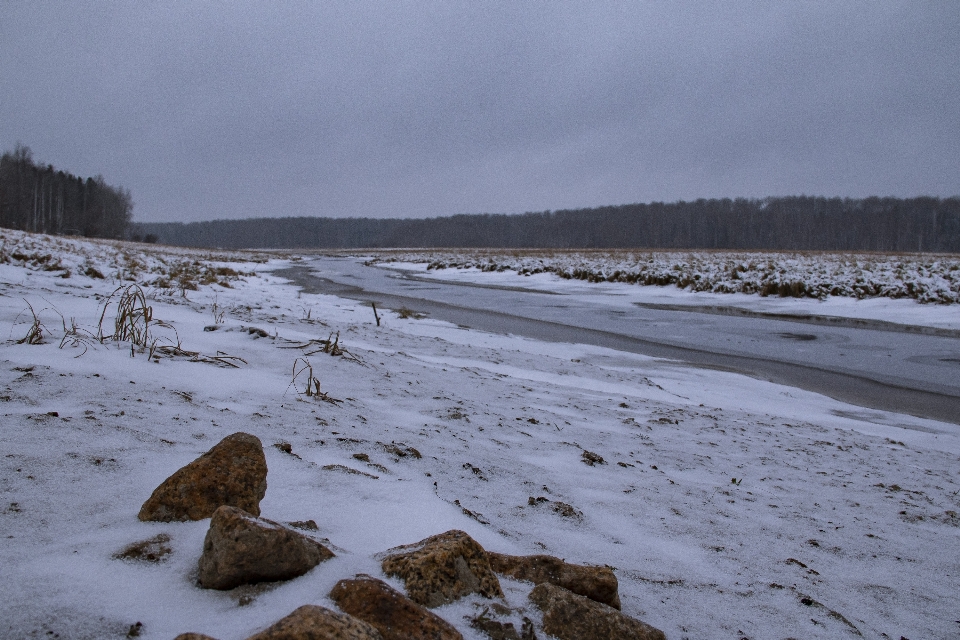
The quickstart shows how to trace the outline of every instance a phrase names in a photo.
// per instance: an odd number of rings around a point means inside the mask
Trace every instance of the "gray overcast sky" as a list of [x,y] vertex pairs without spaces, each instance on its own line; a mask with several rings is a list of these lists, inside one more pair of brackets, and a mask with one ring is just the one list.
[[32,148],[35,159],[82,176],[103,174],[108,183],[131,189],[138,221],[181,221],[268,216],[418,217],[481,212],[511,213],[661,200],[774,195],[960,195],[960,3],[911,1],[747,2],[381,2],[37,2],[0,0],[0,150],[11,150],[18,141]]

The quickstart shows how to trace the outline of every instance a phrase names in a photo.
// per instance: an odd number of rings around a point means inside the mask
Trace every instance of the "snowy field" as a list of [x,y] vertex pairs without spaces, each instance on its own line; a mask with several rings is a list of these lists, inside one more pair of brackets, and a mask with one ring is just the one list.
[[[441,281],[479,284],[484,286],[521,288],[572,295],[583,301],[602,300],[606,306],[645,305],[713,313],[734,313],[754,316],[833,319],[842,318],[891,323],[917,328],[943,329],[951,332],[960,331],[960,304],[946,303],[925,304],[914,298],[828,296],[824,298],[767,296],[737,292],[720,293],[666,285],[639,286],[622,282],[597,281],[593,282],[561,277],[549,271],[519,273],[514,270],[492,271],[470,266],[463,267],[431,268],[431,261],[411,262],[378,256],[368,262],[379,267],[395,270],[415,277]],[[404,256],[411,260],[417,256]]]
[[763,296],[826,299],[830,297],[913,299],[923,303],[960,303],[960,256],[953,254],[925,254],[921,255],[861,253],[693,251],[667,251],[601,250],[585,251],[563,250],[486,250],[408,251],[380,251],[377,260],[422,263],[430,270],[457,269],[475,269],[485,272],[513,272],[520,275],[554,274],[560,278],[593,282],[622,282],[632,284],[670,286],[692,292],[759,294]]
[[[381,310],[381,327],[362,304],[326,296],[301,294],[273,272],[290,264],[290,256],[223,254],[54,239],[0,230],[0,416],[0,526],[3,579],[0,588],[0,638],[121,638],[139,621],[143,638],[168,639],[189,630],[227,640],[243,639],[307,603],[335,607],[326,596],[338,580],[362,572],[381,577],[377,553],[451,529],[464,529],[489,550],[520,554],[547,553],[575,562],[614,566],[625,613],[664,630],[668,638],[946,638],[960,635],[960,440],[957,426],[846,405],[818,395],[734,375],[606,349],[486,334]],[[142,523],[136,513],[155,487],[170,474],[237,430],[252,433],[264,442],[269,470],[263,517],[282,522],[314,520],[337,557],[295,580],[260,590],[208,591],[195,586],[196,568],[208,522]],[[112,332],[120,287],[140,285],[154,318],[146,350],[94,337]],[[173,553],[156,565],[113,559],[126,545],[161,533],[169,534]],[[436,610],[469,638],[484,638],[464,621],[486,604],[477,596]],[[306,374],[292,381],[298,358],[308,361],[332,403],[302,396]],[[524,608],[529,585],[502,579],[509,605]],[[320,352],[318,342],[338,333],[344,357]],[[886,299],[888,307],[953,308]],[[603,464],[584,464],[584,451],[602,456]],[[270,445],[288,443],[294,456]],[[396,454],[414,447],[423,457]]]

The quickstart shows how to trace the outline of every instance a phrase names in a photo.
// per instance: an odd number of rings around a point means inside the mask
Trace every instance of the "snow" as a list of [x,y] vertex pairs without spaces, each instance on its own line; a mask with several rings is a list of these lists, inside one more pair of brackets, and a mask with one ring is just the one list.
[[430,269],[428,262],[391,261],[379,264],[383,268],[393,269],[416,277],[455,282],[465,282],[557,292],[590,300],[592,296],[603,300],[605,306],[660,305],[709,312],[743,311],[755,314],[852,318],[955,331],[960,329],[960,306],[953,304],[920,304],[913,298],[829,296],[824,299],[768,296],[735,292],[719,293],[692,290],[671,285],[659,286],[640,286],[618,282],[588,282],[562,278],[550,272],[519,274],[514,270],[489,271],[468,267],[460,268]]
[[578,250],[536,250],[516,251],[491,249],[422,251],[398,250],[378,250],[374,261],[425,263],[428,269],[477,269],[483,272],[514,272],[522,276],[551,273],[563,278],[593,282],[622,282],[645,285],[669,285],[693,292],[738,293],[821,299],[833,297],[911,299],[921,303],[951,304],[960,301],[960,258],[955,254],[893,254],[871,253],[696,251]]
[[[381,552],[454,528],[465,530],[486,548],[507,553],[549,553],[574,562],[612,565],[620,582],[624,612],[664,630],[669,638],[868,637],[952,637],[960,633],[960,439],[955,425],[846,405],[818,395],[741,376],[586,345],[549,343],[472,331],[429,319],[403,319],[388,311],[377,328],[370,307],[334,297],[302,294],[273,272],[290,264],[291,256],[226,254],[60,239],[2,231],[3,251],[53,256],[47,261],[0,259],[0,421],[0,557],[5,577],[0,588],[0,637],[120,638],[139,620],[144,638],[169,638],[189,630],[226,640],[243,639],[307,603],[335,608],[326,595],[338,580],[364,572],[378,577]],[[196,568],[208,522],[144,523],[135,514],[161,480],[237,430],[262,439],[270,473],[261,515],[278,523],[313,519],[337,556],[297,579],[261,590],[209,591],[195,586]],[[244,358],[235,368],[185,355],[131,353],[129,344],[60,341],[70,322],[95,335],[107,296],[134,281],[143,284],[155,317],[170,324],[154,335],[186,352]],[[161,533],[169,534],[173,553],[158,565],[113,559],[123,547]],[[194,289],[158,286],[186,262],[198,269],[230,267],[237,274]],[[587,286],[586,296],[655,289],[612,283],[588,284],[541,274],[522,278],[523,286]],[[481,611],[486,601],[476,596],[436,610],[469,638],[481,638],[463,618]],[[297,357],[306,358],[334,404],[302,395],[306,377],[291,381]],[[17,344],[32,323],[28,301],[47,329],[44,344]],[[582,517],[569,518],[527,501],[540,496],[571,505]],[[502,580],[510,606],[525,607],[529,585]],[[318,342],[335,333],[354,360],[318,352]],[[901,303],[940,312],[953,307],[883,299],[876,314],[900,313]],[[423,457],[391,455],[391,443],[415,448]],[[601,455],[606,463],[589,467],[580,460],[585,450]],[[55,258],[72,273],[43,270]],[[956,326],[943,314],[929,326]],[[294,457],[271,445],[290,442]],[[82,275],[92,265],[105,279]],[[115,301],[104,316],[112,323]]]

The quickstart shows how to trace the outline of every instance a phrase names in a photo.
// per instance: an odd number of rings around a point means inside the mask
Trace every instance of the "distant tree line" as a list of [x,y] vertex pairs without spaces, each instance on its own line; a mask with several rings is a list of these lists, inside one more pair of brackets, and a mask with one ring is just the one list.
[[129,228],[133,206],[131,195],[128,190],[107,185],[102,176],[84,179],[56,169],[51,165],[44,166],[35,164],[29,148],[18,144],[13,152],[5,152],[0,159],[0,227],[43,233],[108,238],[126,238]]
[[185,246],[232,248],[438,248],[442,247],[539,248],[611,248],[880,251],[903,252],[960,252],[960,197],[879,198],[851,199],[797,196],[756,199],[702,199],[690,202],[636,204],[513,215],[483,214],[420,219],[320,218],[305,217],[220,220],[207,222],[138,224],[136,234],[156,236],[160,243]]

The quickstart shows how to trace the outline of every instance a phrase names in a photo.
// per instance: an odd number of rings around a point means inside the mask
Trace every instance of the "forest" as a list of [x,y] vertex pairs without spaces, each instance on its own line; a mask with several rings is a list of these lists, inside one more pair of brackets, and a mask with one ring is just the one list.
[[128,190],[107,185],[102,176],[83,179],[48,165],[35,164],[30,148],[18,144],[13,152],[5,152],[0,158],[0,227],[48,234],[121,239],[128,237],[133,206],[132,197]]
[[860,199],[793,196],[756,199],[703,199],[687,202],[637,204],[515,214],[483,214],[417,219],[331,218],[309,217],[266,218],[182,223],[143,223],[134,225],[134,234],[171,245],[218,248],[358,249],[363,248],[585,248],[792,250],[914,252],[960,252],[960,198],[919,197],[915,198],[872,197]]

